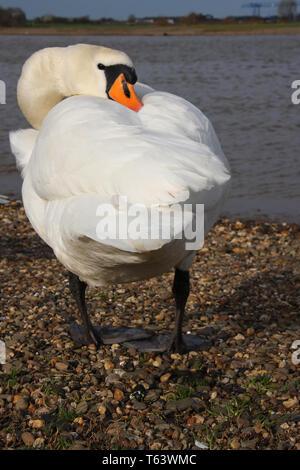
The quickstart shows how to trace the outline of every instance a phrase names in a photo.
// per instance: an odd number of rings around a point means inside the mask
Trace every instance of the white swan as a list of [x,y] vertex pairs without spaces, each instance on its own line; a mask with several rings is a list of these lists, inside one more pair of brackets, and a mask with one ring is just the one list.
[[[52,247],[57,258],[70,272],[70,285],[84,320],[84,329],[73,327],[71,332],[74,339],[83,343],[119,342],[132,338],[141,340],[132,344],[141,350],[156,349],[181,351],[202,346],[201,340],[189,344],[180,331],[189,289],[189,271],[195,252],[186,250],[186,240],[171,235],[168,239],[136,239],[128,235],[123,239],[114,238],[99,240],[99,207],[109,203],[116,209],[117,223],[123,224],[118,197],[126,197],[129,205],[140,204],[148,208],[156,206],[163,212],[171,212],[175,204],[193,203],[193,214],[196,203],[205,205],[205,235],[217,220],[228,190],[230,175],[229,166],[210,121],[193,105],[181,98],[168,93],[155,91],[145,85],[137,83],[133,89],[137,77],[130,58],[123,52],[101,47],[81,44],[64,48],[49,48],[36,52],[24,64],[18,87],[18,102],[23,113],[33,128],[10,132],[11,148],[24,179],[22,193],[26,213],[33,227],[43,240]],[[173,289],[176,302],[176,318],[174,331],[167,344],[166,338],[159,338],[159,345],[154,346],[154,339],[140,341],[150,333],[120,329],[111,336],[111,330],[94,328],[87,318],[84,296],[86,285],[99,286],[148,278],[165,272],[176,268]],[[177,233],[185,228],[182,223]]]

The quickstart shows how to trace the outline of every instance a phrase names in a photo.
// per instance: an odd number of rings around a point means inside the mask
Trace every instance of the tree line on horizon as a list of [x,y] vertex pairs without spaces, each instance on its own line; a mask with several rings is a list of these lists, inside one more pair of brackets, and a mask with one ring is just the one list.
[[26,23],[26,16],[22,9],[18,8],[9,8],[5,9],[0,6],[0,25],[3,26],[13,27],[18,26],[24,26]]
[[0,6],[0,26],[23,26],[27,23],[34,25],[35,23],[37,25],[50,23],[63,24],[93,24],[114,23],[123,24],[121,23],[135,24],[153,22],[153,24],[164,25],[177,23],[190,24],[197,24],[205,21],[214,20],[214,18],[210,15],[205,15],[193,12],[186,16],[180,17],[164,17],[136,18],[134,14],[129,15],[127,20],[118,20],[108,17],[109,18],[104,17],[97,19],[92,19],[87,15],[79,17],[65,17],[48,14],[29,20],[27,20],[24,12],[19,8],[9,8],[5,9]]
[[[48,24],[120,24],[138,25],[139,24],[151,24],[161,26],[165,26],[174,24],[195,25],[207,22],[214,23],[218,22],[225,23],[237,22],[242,20],[244,21],[263,22],[265,18],[251,16],[235,17],[231,16],[223,19],[214,18],[213,16],[200,13],[192,12],[185,16],[175,17],[172,16],[168,17],[152,17],[138,18],[131,13],[125,21],[112,18],[105,18],[105,17],[93,20],[87,15],[73,18],[56,16],[51,14],[47,14],[40,17],[37,17],[31,20],[27,20],[24,11],[20,8],[9,8],[5,9],[0,6],[0,26],[8,27],[25,26],[30,26]],[[281,16],[281,19],[291,20],[288,14]],[[282,10],[282,12],[288,12],[286,4]],[[280,3],[283,3],[292,0],[284,0]]]

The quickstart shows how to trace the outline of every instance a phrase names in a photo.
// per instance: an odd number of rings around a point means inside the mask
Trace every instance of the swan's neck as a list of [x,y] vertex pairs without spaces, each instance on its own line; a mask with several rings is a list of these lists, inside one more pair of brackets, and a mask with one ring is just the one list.
[[24,65],[22,70],[22,74],[19,80],[17,93],[18,97],[18,103],[22,112],[28,121],[35,129],[39,129],[45,117],[50,110],[65,97],[71,94],[66,83],[63,79],[65,75],[65,48],[49,48],[38,52],[31,56]]

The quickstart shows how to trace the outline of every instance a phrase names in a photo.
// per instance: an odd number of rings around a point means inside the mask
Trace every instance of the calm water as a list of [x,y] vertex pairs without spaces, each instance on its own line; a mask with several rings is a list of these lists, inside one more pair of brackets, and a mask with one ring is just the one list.
[[11,193],[15,196],[20,196],[21,181],[15,169],[14,160],[10,153],[8,142],[8,130],[28,127],[17,106],[16,99],[16,85],[23,63],[30,54],[43,47],[67,45],[82,42],[94,43],[124,50],[134,60],[140,81],[144,81],[155,88],[180,95],[198,106],[212,121],[233,170],[233,184],[231,196],[225,207],[225,213],[246,217],[263,216],[300,223],[300,168],[299,159],[300,137],[300,107],[291,103],[291,83],[300,77],[300,36],[170,37],[28,37],[0,36],[0,79],[7,83],[7,104],[0,107],[0,194]]

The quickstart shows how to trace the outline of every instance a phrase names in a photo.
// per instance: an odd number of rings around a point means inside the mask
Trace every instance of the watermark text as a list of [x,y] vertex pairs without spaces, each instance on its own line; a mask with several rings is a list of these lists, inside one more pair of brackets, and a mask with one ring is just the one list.
[[291,100],[294,105],[296,105],[300,104],[300,80],[295,80],[294,82],[293,80],[291,87],[296,90],[292,93],[291,97]]
[[4,342],[0,340],[0,364],[4,365],[6,362],[6,347]]
[[0,80],[0,104],[6,104],[6,85],[4,81]]
[[181,239],[185,240],[185,250],[197,250],[202,248],[204,240],[204,204],[174,204],[169,206],[153,205],[149,207],[139,203],[129,204],[126,196],[119,196],[118,201],[113,204],[106,203],[99,205],[96,211],[96,216],[100,218],[96,228],[96,232],[98,240],[159,240],[167,242],[176,239]]
[[294,351],[295,350],[292,354],[292,358],[291,359],[293,364],[295,365],[299,365],[300,363],[300,340],[295,340],[292,345],[291,347]]

